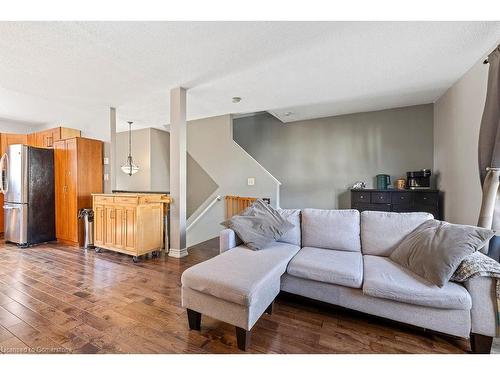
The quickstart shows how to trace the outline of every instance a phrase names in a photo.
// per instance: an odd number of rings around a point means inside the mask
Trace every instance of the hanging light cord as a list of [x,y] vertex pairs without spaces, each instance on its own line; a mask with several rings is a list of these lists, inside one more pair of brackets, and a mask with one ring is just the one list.
[[128,157],[129,171],[129,175],[132,175],[132,164],[131,147],[131,126],[133,122],[128,121],[129,127],[129,153]]
[[132,122],[128,122],[129,126],[129,158],[131,155],[131,128]]

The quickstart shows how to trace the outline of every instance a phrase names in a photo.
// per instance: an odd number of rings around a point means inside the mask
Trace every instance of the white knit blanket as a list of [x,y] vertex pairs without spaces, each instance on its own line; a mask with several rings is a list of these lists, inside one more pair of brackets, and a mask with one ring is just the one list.
[[490,277],[496,279],[497,323],[497,336],[500,336],[500,264],[491,258],[478,251],[464,259],[452,276],[450,280],[462,283],[474,277]]

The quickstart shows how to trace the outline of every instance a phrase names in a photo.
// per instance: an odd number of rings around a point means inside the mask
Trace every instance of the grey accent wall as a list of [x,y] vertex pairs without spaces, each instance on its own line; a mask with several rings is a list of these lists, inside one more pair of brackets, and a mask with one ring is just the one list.
[[373,187],[375,175],[383,173],[391,175],[392,180],[406,175],[406,171],[433,168],[433,104],[346,115],[289,123],[285,124],[267,113],[233,120],[233,136],[235,141],[281,182],[280,197],[281,206],[285,208],[349,208],[350,202],[349,187],[356,181],[365,181],[369,187]]
[[187,218],[191,217],[194,212],[214,193],[218,186],[215,182],[196,161],[192,157],[188,152],[187,161]]

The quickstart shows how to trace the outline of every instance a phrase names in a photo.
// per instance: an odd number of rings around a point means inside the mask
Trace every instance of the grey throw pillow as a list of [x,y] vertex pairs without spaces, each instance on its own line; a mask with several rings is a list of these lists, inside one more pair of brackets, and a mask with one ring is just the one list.
[[260,250],[270,243],[279,239],[294,226],[276,210],[266,203],[259,199],[239,215],[235,215],[230,219],[221,223],[221,224],[233,230],[246,246],[254,250]]
[[277,210],[281,216],[292,224],[293,224],[293,228],[287,231],[278,241],[295,245],[301,246],[301,209],[284,209],[278,208]]
[[449,280],[463,259],[484,246],[494,235],[494,231],[478,227],[454,224],[436,220],[428,220],[423,223],[405,237],[390,256],[390,259],[432,283],[440,287],[444,286]]

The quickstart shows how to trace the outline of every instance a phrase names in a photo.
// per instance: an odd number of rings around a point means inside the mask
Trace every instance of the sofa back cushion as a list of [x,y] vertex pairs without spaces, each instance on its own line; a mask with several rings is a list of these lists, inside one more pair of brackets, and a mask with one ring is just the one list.
[[286,219],[295,226],[286,232],[277,242],[282,242],[291,244],[296,245],[300,247],[301,245],[301,209],[284,209],[278,208],[277,211]]
[[428,220],[433,219],[433,215],[421,212],[403,213],[387,212],[365,211],[361,213],[361,241],[363,254],[367,255],[390,256],[399,243],[411,232],[421,224]]
[[313,247],[338,250],[351,251],[361,251],[360,234],[360,215],[358,210],[333,210],[311,209],[304,209],[302,212],[302,247]]

